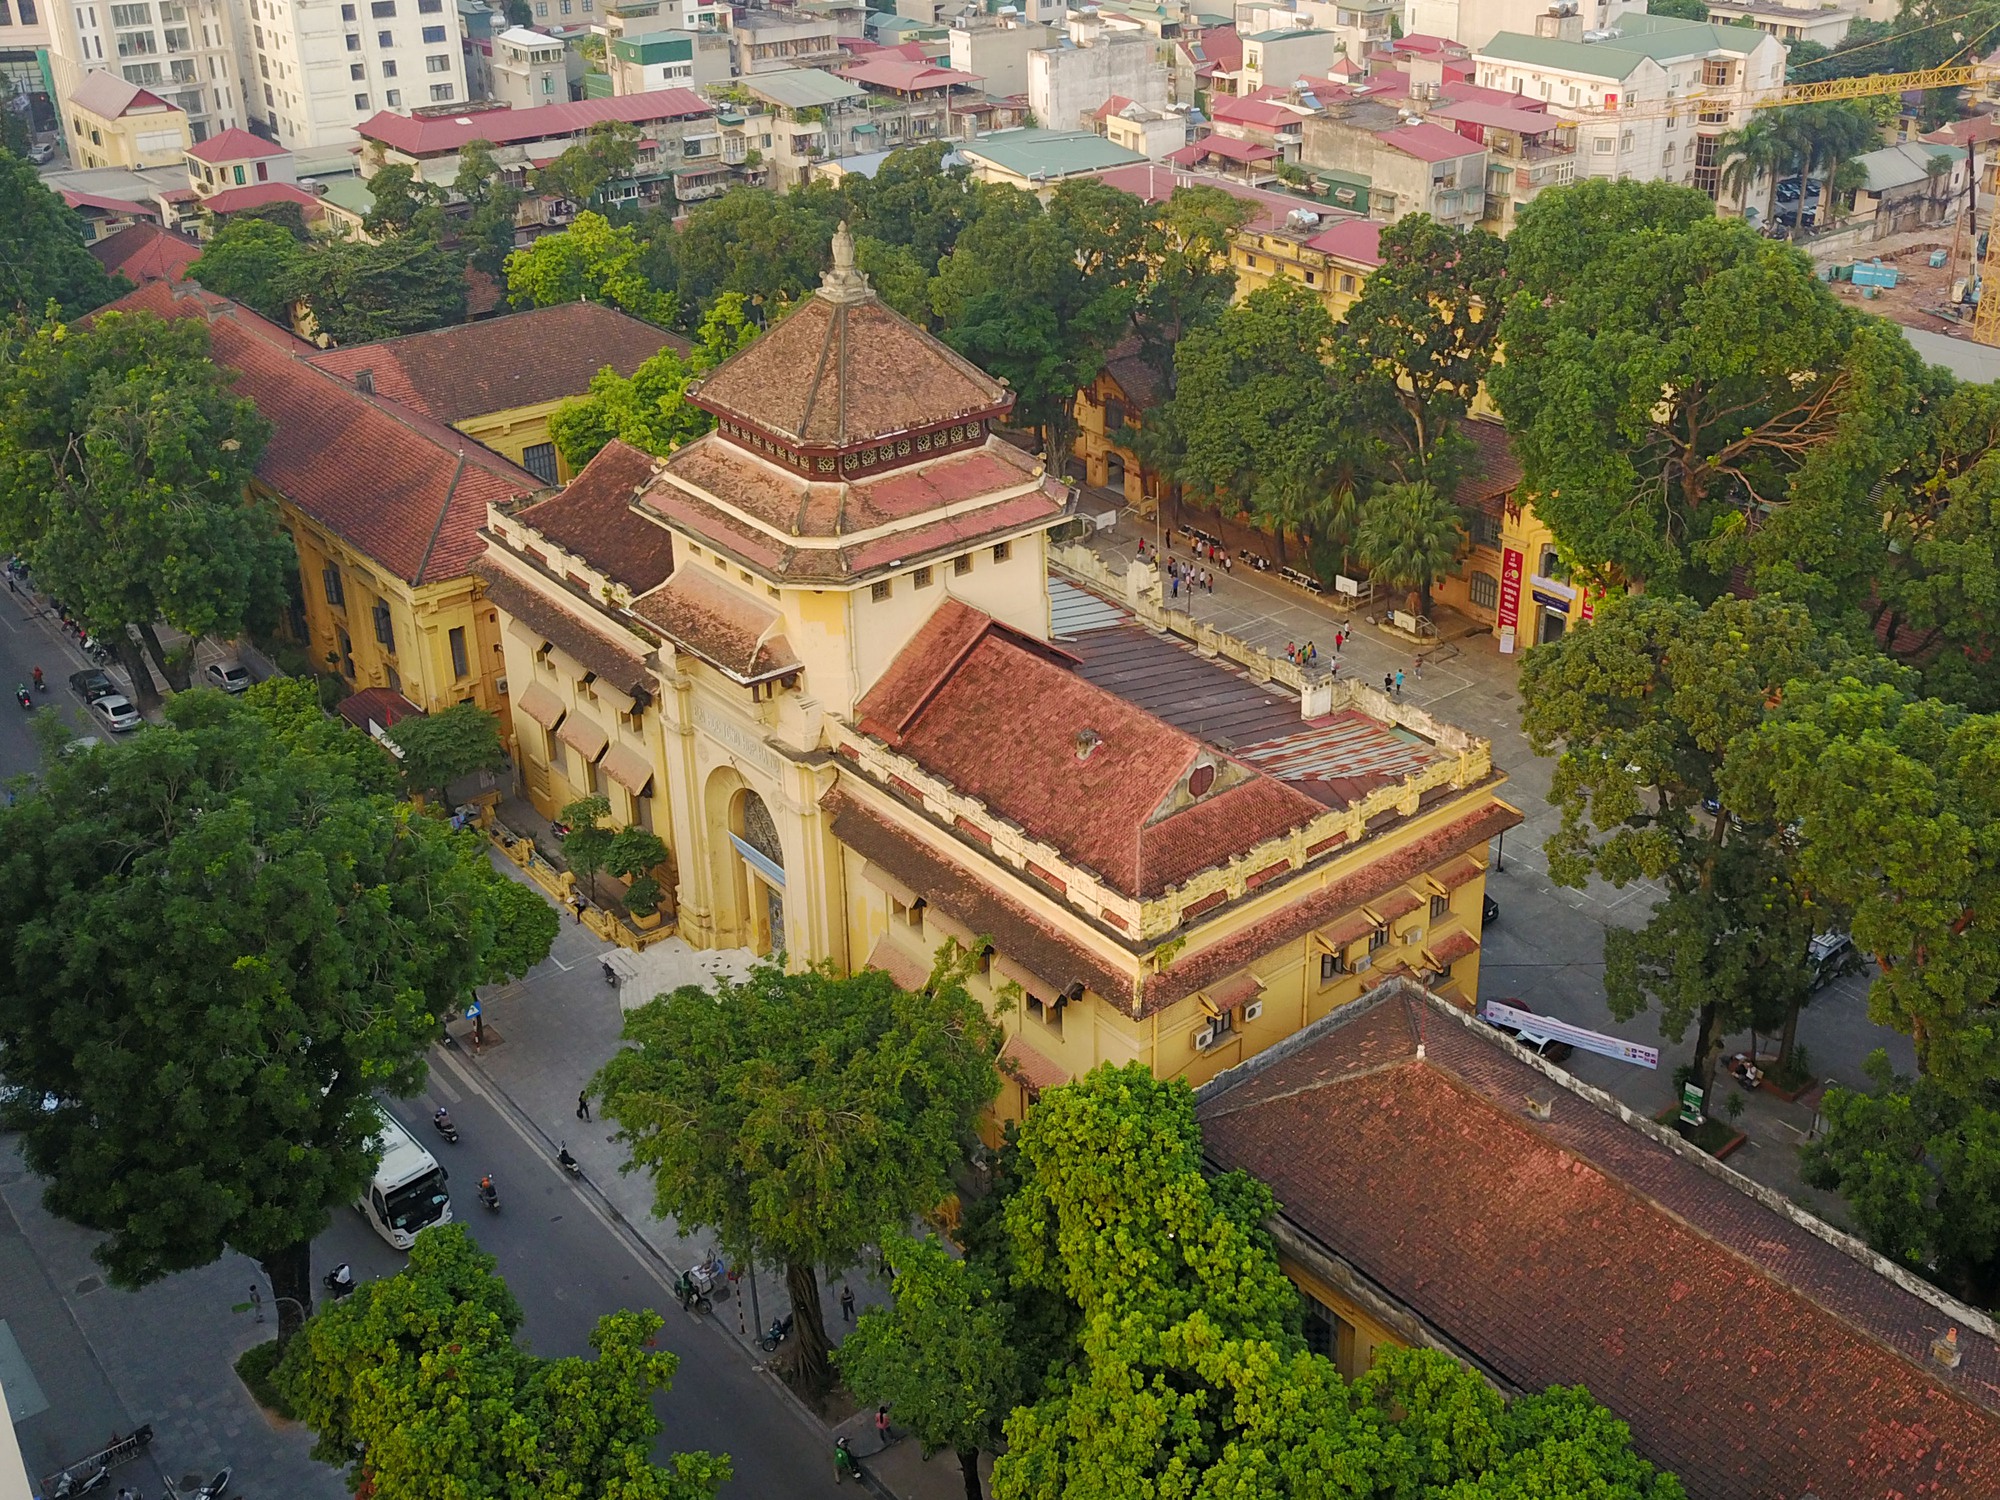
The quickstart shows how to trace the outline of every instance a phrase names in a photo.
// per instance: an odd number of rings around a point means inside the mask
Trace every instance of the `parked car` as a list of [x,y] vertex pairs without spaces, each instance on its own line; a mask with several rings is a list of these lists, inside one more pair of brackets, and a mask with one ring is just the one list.
[[36,166],[46,165],[54,159],[55,153],[55,148],[52,144],[44,142],[30,147],[28,154],[29,161]]
[[[1505,1025],[1489,1021],[1489,1025],[1514,1039],[1523,1046],[1553,1062],[1560,1062],[1572,1055],[1574,1049],[1570,1044],[1554,1039],[1527,1026]],[[1518,1010],[1528,1009],[1517,999],[1510,997],[1501,1002]]]
[[89,706],[94,716],[108,729],[115,733],[123,733],[138,728],[144,721],[127,698],[120,694],[114,693],[92,701]]
[[1815,936],[1810,942],[1808,956],[1811,978],[1811,989],[1815,991],[1848,974],[1859,972],[1863,966],[1862,956],[1847,933],[1834,931]]
[[242,693],[252,686],[254,680],[245,668],[235,659],[213,662],[205,670],[204,677],[208,684],[232,694]]
[[107,673],[96,668],[71,674],[67,681],[82,698],[87,705],[93,704],[100,699],[112,696],[121,696],[121,691]]
[[1499,920],[1500,908],[1498,904],[1490,894],[1484,894],[1482,901],[1482,928],[1493,925]]

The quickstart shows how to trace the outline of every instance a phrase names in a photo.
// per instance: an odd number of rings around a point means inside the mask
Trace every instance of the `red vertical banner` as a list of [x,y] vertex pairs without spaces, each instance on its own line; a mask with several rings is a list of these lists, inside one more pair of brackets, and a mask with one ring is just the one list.
[[1525,562],[1524,553],[1507,547],[1503,552],[1503,565],[1498,596],[1496,621],[1500,651],[1504,654],[1512,653],[1515,648],[1519,621],[1521,592]]
[[1578,617],[1579,623],[1589,622],[1593,618],[1594,610],[1594,601],[1597,596],[1594,590],[1587,587],[1579,589],[1578,610]]

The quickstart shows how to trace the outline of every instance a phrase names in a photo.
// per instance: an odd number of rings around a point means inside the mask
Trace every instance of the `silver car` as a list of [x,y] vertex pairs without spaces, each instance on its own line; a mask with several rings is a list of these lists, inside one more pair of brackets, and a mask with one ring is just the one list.
[[207,683],[232,694],[240,694],[252,686],[254,680],[248,672],[239,662],[232,659],[212,663],[204,670]]
[[144,721],[128,699],[118,693],[96,699],[90,706],[90,711],[106,728],[115,733],[123,733],[138,728]]

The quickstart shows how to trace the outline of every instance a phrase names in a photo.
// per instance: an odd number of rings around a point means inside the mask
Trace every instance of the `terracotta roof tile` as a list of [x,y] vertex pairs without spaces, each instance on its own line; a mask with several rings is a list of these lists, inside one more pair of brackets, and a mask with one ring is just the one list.
[[516,110],[502,106],[418,116],[382,110],[354,128],[360,136],[412,156],[445,156],[476,140],[505,145],[580,136],[599,121],[620,121],[640,126],[657,121],[696,118],[714,114],[716,107],[686,88],[669,88],[609,98],[584,100]]
[[[1284,1216],[1517,1390],[1579,1382],[1630,1426],[1639,1453],[1677,1474],[1696,1500],[2000,1495],[2000,1354],[1986,1338],[1961,1339],[1962,1367],[1947,1373],[1924,1357],[1949,1315],[1753,1197],[1751,1192],[1557,1086],[1549,1122],[1527,1120],[1520,1100],[1550,1095],[1550,1080],[1513,1056],[1497,1037],[1399,993],[1342,1018],[1314,1039],[1201,1104],[1206,1153],[1222,1167],[1249,1170],[1273,1186]],[[1424,1027],[1425,1059],[1418,1061],[1412,1011]]]
[[817,294],[689,389],[695,403],[720,416],[734,417],[790,442],[843,447],[1004,410],[1014,399],[1006,387],[877,300],[839,304]]
[[836,837],[975,935],[991,938],[999,952],[1062,988],[1079,981],[1097,994],[1122,1006],[1130,1005],[1133,989],[1131,974],[998,892],[990,875],[974,873],[897,828],[838,785],[820,800]]
[[800,664],[781,631],[783,616],[733,585],[710,577],[697,567],[680,570],[661,587],[632,601],[633,612],[656,626],[674,642],[744,683],[798,670]]
[[1506,429],[1500,422],[1486,419],[1472,419],[1461,423],[1458,430],[1473,443],[1475,451],[1464,475],[1455,486],[1454,497],[1458,504],[1483,509],[1497,514],[1506,499],[1521,482],[1523,471],[1511,448]]
[[424,710],[400,694],[387,688],[371,687],[360,691],[340,701],[336,706],[336,712],[354,726],[365,731],[369,730],[371,721],[385,729],[406,718],[424,716]]
[[213,214],[225,214],[278,203],[292,203],[310,211],[307,218],[318,218],[323,212],[320,201],[315,195],[290,183],[268,182],[233,188],[215,193],[201,200],[201,207]]
[[393,399],[439,422],[454,424],[473,417],[587,393],[592,378],[607,365],[628,378],[644,362],[668,346],[685,355],[688,341],[616,310],[589,302],[576,301],[372,343],[344,347],[315,354],[312,362],[352,384],[366,371],[376,394]]
[[201,254],[201,247],[192,240],[147,221],[135,223],[99,240],[87,248],[109,274],[122,274],[137,287],[157,280],[178,281],[185,279],[186,268]]
[[885,935],[876,942],[868,957],[866,967],[879,969],[889,974],[901,989],[913,992],[922,991],[930,980],[930,970],[918,959],[899,948]]
[[665,528],[632,512],[632,501],[651,479],[658,462],[651,454],[613,438],[561,492],[517,512],[513,518],[638,594],[655,588],[672,573],[674,563],[671,536]]
[[1425,952],[1441,968],[1448,967],[1460,959],[1479,950],[1480,944],[1477,938],[1468,932],[1461,930],[1450,933],[1425,947]]
[[1143,1015],[1187,996],[1282,944],[1314,930],[1395,889],[1444,860],[1479,846],[1522,821],[1521,813],[1496,799],[1275,912],[1218,944],[1182,956],[1145,985]]
[[581,622],[575,615],[488,563],[475,570],[484,583],[487,597],[505,613],[535,631],[629,698],[651,697],[653,681],[642,658]]
[[[1130,896],[1150,897],[1320,813],[1319,804],[1274,779],[1218,758],[1219,788],[1178,811],[1164,812],[1205,747],[1201,741],[1080,677],[1064,662],[984,623],[968,642],[969,610],[963,606],[937,614],[904,650],[917,664],[899,663],[858,706],[857,721],[921,765]],[[949,665],[913,706],[908,700],[908,683],[926,679],[941,660]],[[1095,736],[1087,757],[1078,757],[1078,736]]]
[[228,162],[291,155],[285,147],[258,137],[239,127],[233,127],[188,148],[186,155],[206,163]]
[[260,481],[385,568],[412,584],[466,576],[485,547],[480,535],[488,503],[511,504],[539,488],[536,478],[457,433],[394,404],[363,396],[299,356],[310,347],[232,302],[183,283],[154,282],[101,311],[145,311],[167,318],[200,317],[208,322],[214,361],[236,372],[235,390],[252,400],[274,429],[256,470]]
[[1062,1086],[1070,1081],[1069,1071],[1047,1057],[1019,1036],[1008,1038],[1001,1054],[1000,1067],[1037,1092]]

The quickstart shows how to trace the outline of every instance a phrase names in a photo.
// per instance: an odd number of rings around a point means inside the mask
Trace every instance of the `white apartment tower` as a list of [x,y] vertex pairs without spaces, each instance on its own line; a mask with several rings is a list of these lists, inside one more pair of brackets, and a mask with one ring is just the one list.
[[246,100],[239,77],[235,19],[226,0],[62,0],[52,6],[51,69],[59,98],[66,102],[89,71],[103,70],[145,89],[186,112],[195,142],[247,123]]
[[464,103],[469,99],[459,18],[453,0],[242,0],[248,10],[241,22],[248,112],[266,125],[279,143],[295,151],[353,144],[356,126],[382,110],[406,113],[419,108]]

